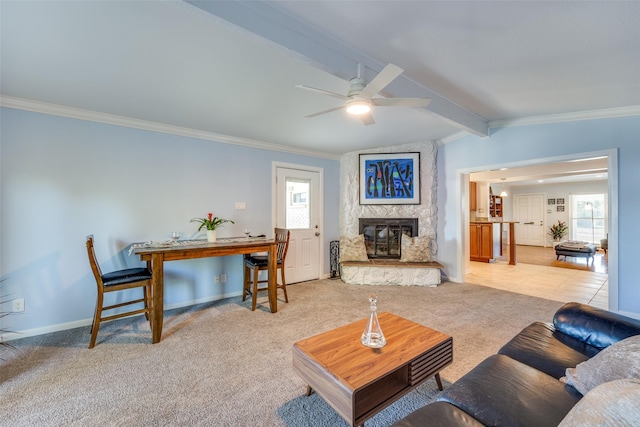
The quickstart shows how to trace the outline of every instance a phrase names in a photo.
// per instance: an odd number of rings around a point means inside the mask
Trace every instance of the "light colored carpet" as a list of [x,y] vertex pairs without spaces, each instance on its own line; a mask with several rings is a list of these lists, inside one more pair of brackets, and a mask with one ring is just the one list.
[[[262,425],[277,426],[344,426],[348,425],[317,395],[303,396],[306,385],[291,369],[291,347],[294,342],[368,316],[368,295],[375,291],[379,300],[379,311],[388,311],[454,336],[454,363],[441,373],[445,388],[498,349],[526,325],[536,320],[549,321],[561,303],[475,285],[446,283],[436,288],[346,285],[342,281],[326,279],[288,286],[290,304],[280,301],[278,314],[269,314],[265,295],[260,309],[251,313],[250,301],[242,302],[240,297],[173,310],[166,311],[162,342],[150,345],[150,329],[142,316],[102,324],[95,349],[88,350],[89,327],[12,341],[18,351],[2,350],[0,365],[0,423],[4,425],[109,426],[175,425],[234,426]],[[438,394],[435,380],[431,379],[368,421],[366,426],[387,426],[417,408],[433,400]]]

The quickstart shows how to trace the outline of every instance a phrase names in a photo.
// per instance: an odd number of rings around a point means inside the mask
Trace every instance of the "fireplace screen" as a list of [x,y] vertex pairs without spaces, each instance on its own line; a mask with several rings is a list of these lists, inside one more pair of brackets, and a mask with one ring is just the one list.
[[405,234],[410,237],[416,236],[418,232],[418,218],[395,219],[373,218],[359,218],[359,233],[364,235],[365,243],[367,254],[370,259],[400,259],[401,255],[401,235]]

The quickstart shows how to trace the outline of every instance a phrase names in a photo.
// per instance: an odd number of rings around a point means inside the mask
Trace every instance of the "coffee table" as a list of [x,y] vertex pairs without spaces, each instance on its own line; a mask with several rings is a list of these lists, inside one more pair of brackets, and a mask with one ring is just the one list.
[[352,426],[361,426],[368,419],[434,375],[439,389],[443,390],[439,372],[453,361],[453,340],[450,336],[387,312],[378,314],[381,328],[387,341],[386,347],[378,349],[368,348],[360,343],[360,338],[368,322],[367,318],[300,341],[293,345],[293,370],[308,383],[307,396],[314,390],[341,416]]

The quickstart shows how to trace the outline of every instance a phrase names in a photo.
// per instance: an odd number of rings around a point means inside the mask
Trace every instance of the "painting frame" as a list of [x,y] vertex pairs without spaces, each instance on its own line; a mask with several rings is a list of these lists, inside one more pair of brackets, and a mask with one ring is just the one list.
[[360,205],[420,205],[420,152],[403,152],[401,153],[368,153],[359,155],[359,199]]

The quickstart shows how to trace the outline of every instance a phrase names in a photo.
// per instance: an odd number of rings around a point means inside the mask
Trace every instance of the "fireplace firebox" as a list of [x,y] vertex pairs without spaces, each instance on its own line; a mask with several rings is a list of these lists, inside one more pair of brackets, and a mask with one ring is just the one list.
[[359,233],[364,235],[366,249],[369,259],[401,259],[401,235],[404,234],[410,237],[415,237],[418,233],[418,218],[359,218]]

